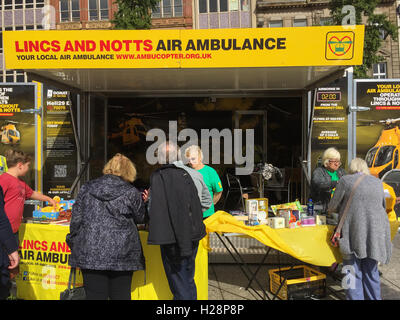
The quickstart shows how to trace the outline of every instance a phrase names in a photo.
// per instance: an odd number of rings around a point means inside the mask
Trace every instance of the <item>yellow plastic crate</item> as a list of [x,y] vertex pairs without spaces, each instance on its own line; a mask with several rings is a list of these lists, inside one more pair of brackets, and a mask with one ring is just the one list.
[[275,295],[279,288],[283,284],[277,296],[283,300],[289,300],[306,299],[312,297],[320,298],[326,295],[326,275],[306,265],[300,265],[292,268],[288,267],[287,268],[273,269],[269,270],[270,290]]

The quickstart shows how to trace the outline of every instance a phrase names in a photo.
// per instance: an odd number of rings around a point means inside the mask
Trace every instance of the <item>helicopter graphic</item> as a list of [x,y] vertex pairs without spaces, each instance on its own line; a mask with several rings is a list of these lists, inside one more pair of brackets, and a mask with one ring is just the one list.
[[363,126],[382,125],[385,127],[381,132],[380,136],[375,144],[366,154],[365,158],[371,174],[378,178],[380,178],[387,172],[393,169],[400,168],[399,154],[400,150],[400,129],[398,125],[400,122],[400,117],[395,119],[375,120],[369,120],[357,119],[361,123],[357,126]]
[[1,143],[8,145],[16,145],[20,143],[20,139],[21,139],[20,133],[17,129],[14,123],[8,123],[2,126],[1,127]]
[[110,139],[122,138],[123,145],[128,145],[135,144],[142,140],[145,140],[147,130],[144,124],[141,119],[142,118],[136,117],[131,117],[131,118],[122,122],[119,126],[121,130],[118,132],[111,134]]
[[[146,141],[146,137],[147,133],[150,129],[149,126],[144,123],[143,120],[156,119],[164,119],[158,115],[171,113],[171,111],[167,111],[165,112],[139,113],[124,113],[124,119],[120,120],[118,125],[119,129],[117,132],[113,132],[109,135],[109,139],[121,139],[124,146],[134,145],[135,144]],[[110,108],[118,109],[122,109],[122,106],[110,106]]]

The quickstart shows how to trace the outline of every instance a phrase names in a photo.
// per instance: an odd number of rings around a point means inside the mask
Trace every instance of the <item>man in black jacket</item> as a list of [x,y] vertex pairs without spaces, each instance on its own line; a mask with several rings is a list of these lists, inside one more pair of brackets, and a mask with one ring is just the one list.
[[164,164],[152,174],[150,181],[151,194],[149,200],[149,229],[148,244],[160,245],[163,264],[168,281],[175,300],[197,300],[197,289],[194,281],[195,261],[199,242],[206,234],[205,226],[203,222],[201,205],[197,190],[191,177],[187,171],[172,164],[178,157],[179,150],[177,146],[168,142],[161,145],[158,149],[159,162]]
[[11,270],[17,267],[19,263],[18,246],[15,236],[12,231],[11,225],[8,219],[4,210],[4,201],[3,190],[0,186],[0,300],[6,299],[10,294],[10,288],[11,286],[9,274],[10,270]]

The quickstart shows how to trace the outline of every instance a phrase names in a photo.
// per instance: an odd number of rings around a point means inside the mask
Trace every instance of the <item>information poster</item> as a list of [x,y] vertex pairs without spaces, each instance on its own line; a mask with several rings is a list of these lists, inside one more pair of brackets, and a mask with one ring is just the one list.
[[369,111],[357,111],[356,145],[357,143],[356,156],[366,160],[370,168],[370,172],[377,177],[382,178],[383,174],[395,168],[399,168],[399,154],[400,132],[399,128],[400,120],[400,81],[375,80],[373,81],[356,81],[356,103],[358,107],[368,107]]
[[45,110],[44,115],[44,164],[43,177],[44,183],[43,192],[51,197],[58,196],[65,199],[71,199],[69,192],[76,176],[77,156],[76,144],[74,135],[70,110],[71,103],[69,91],[59,89],[44,85],[44,106]]
[[312,121],[311,154],[311,167],[312,171],[320,163],[323,152],[330,147],[335,147],[340,153],[343,166],[347,163],[348,129],[347,104],[347,79],[343,78],[338,81],[331,84],[325,87],[318,88],[315,92],[315,97],[314,112]]
[[30,169],[23,179],[31,188],[35,188],[35,148],[36,144],[35,137],[35,117],[34,113],[22,112],[31,109],[36,109],[36,84],[30,83],[19,84],[11,83],[2,83],[0,86],[0,131],[1,135],[0,150],[0,155],[4,155],[7,149],[11,149],[20,150],[30,155],[32,159]]

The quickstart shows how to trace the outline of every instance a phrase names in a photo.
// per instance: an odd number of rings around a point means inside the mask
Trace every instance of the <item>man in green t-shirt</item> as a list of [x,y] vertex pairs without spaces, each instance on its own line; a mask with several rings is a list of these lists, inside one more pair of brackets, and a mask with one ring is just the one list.
[[201,149],[197,145],[193,145],[185,150],[185,156],[188,160],[191,167],[201,173],[203,177],[205,183],[210,193],[213,203],[211,207],[202,214],[204,219],[210,216],[215,212],[214,205],[220,200],[223,190],[221,181],[217,173],[213,168],[202,163],[203,155]]

